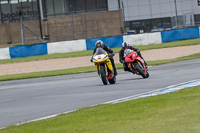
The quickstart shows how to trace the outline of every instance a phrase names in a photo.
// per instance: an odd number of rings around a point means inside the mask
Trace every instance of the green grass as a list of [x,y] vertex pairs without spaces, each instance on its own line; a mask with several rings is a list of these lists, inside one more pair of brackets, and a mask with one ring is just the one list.
[[[88,72],[92,72],[96,71],[96,70],[95,66],[90,66],[88,67],[81,67],[68,69],[60,70],[48,71],[36,72],[20,74],[6,75],[0,76],[0,81],[14,80],[23,79],[32,78],[36,78],[52,76],[64,75],[71,74],[84,73]],[[153,61],[149,61],[147,62],[149,66],[151,66],[163,64],[174,62],[180,61],[193,59],[200,58],[200,53],[196,54],[195,54],[188,56],[182,57],[174,59],[166,60]],[[117,69],[121,69],[123,68],[122,64],[117,63],[116,66]]]
[[2,130],[0,132],[5,133],[199,133],[200,131],[200,97],[200,86],[196,86],[171,93],[150,97],[138,99],[116,104],[104,105],[100,105],[92,107],[83,108],[71,113],[61,115],[57,117],[49,119],[28,123],[18,126],[12,126]]
[[[0,64],[12,63],[19,62],[24,62],[28,61],[41,60],[52,59],[61,58],[76,57],[87,56],[91,56],[92,54],[92,50],[88,50],[90,51],[83,51],[77,52],[65,53],[53,54],[47,55],[43,55],[28,57],[12,59],[2,60],[0,60]],[[200,39],[194,39],[190,40],[187,40],[172,42],[160,44],[156,44],[141,46],[135,46],[135,47],[140,49],[141,50],[160,49],[159,48],[177,47],[182,46],[196,45],[200,44]],[[115,53],[117,53],[119,52],[121,48],[114,48]]]
[[[57,117],[40,121],[33,122],[24,124],[19,126],[11,126],[4,129],[0,130],[1,133],[134,133],[192,133],[200,133],[200,97],[200,86],[195,87],[189,88],[172,93],[152,97],[144,98],[116,104],[108,105],[100,105],[93,107],[83,108],[71,113],[61,115]],[[19,79],[40,77],[61,75],[77,73],[86,72],[91,72],[95,71],[95,66],[87,67],[69,69],[43,72],[20,74],[12,75],[0,76],[0,81],[9,80]],[[173,62],[198,58],[200,58],[200,53],[192,55],[175,59],[158,61],[148,61],[149,66],[151,66]],[[117,68],[120,69],[122,68],[122,64],[116,64]],[[145,46],[139,48],[145,50]],[[153,45],[152,45],[152,47],[158,47]]]

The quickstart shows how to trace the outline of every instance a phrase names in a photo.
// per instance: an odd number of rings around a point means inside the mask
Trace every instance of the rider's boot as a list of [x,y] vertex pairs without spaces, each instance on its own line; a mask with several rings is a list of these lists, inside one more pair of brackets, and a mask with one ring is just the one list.
[[114,59],[112,58],[110,59],[114,70],[114,75],[117,76],[117,71],[115,66]]
[[127,66],[124,65],[124,71],[130,72],[134,74],[134,72],[130,70]]
[[148,71],[148,67],[146,62],[143,58],[146,68],[147,72]]
[[147,64],[145,60],[143,59],[146,66],[147,66]]
[[141,54],[138,55],[143,59],[145,65],[147,66],[147,64],[143,57],[142,58]]
[[143,57],[142,58],[143,60],[145,65],[147,66],[147,64]]
[[117,74],[118,74],[114,63],[113,63],[114,75],[117,76]]
[[117,76],[117,74],[118,74],[116,69],[114,69],[114,75]]

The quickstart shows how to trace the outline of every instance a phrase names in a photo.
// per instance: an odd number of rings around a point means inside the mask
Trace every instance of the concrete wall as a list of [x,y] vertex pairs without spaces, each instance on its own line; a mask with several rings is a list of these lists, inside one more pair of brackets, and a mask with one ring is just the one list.
[[16,58],[26,57],[31,56],[43,55],[48,54],[47,49],[47,44],[38,44],[36,45],[21,46],[11,47],[9,48],[10,56],[11,59]]
[[52,18],[48,19],[48,23],[50,39],[50,42],[54,42],[58,40],[61,41],[69,40],[82,39],[94,38],[112,36],[122,35],[120,28],[121,27],[123,27],[122,15],[121,10],[119,11],[113,11],[107,12],[109,11],[97,12],[93,12],[71,16],[62,17],[56,18]]
[[9,48],[1,48],[0,51],[0,60],[6,59],[10,59],[10,53]]
[[139,45],[160,44],[166,42],[181,40],[189,39],[200,38],[200,34],[199,27],[195,27],[197,28],[192,28],[176,30],[153,33],[150,33],[135,35],[118,36],[112,37],[99,38],[89,39],[84,39],[69,41],[56,42],[44,44],[31,45],[27,46],[21,46],[6,48],[1,48],[0,51],[0,59],[8,59],[39,55],[48,54],[60,53],[64,53],[78,51],[93,50],[95,46],[95,42],[98,40],[102,40],[105,44],[112,48],[116,48],[121,47],[122,42],[125,41],[134,46]]
[[56,42],[48,43],[47,50],[48,50],[48,54],[63,53],[73,52],[78,51],[86,51],[86,43],[85,39],[80,39],[82,40],[67,41],[60,42]]
[[145,45],[154,44],[158,44],[162,43],[161,37],[161,33],[159,32],[155,33],[148,33],[142,34],[132,35],[128,35],[124,36],[124,41],[128,42],[130,45],[138,46],[139,45]]
[[164,43],[168,42],[181,40],[192,39],[199,38],[200,34],[199,36],[199,27],[194,27],[196,28],[190,28],[177,30],[167,31],[161,33],[162,37],[162,42]]
[[109,37],[101,38],[90,39],[86,39],[86,42],[87,50],[92,50],[96,47],[95,46],[96,41],[101,40],[103,41],[103,43],[111,48],[116,48],[121,47],[121,45],[123,41],[123,36],[117,36],[113,37]]

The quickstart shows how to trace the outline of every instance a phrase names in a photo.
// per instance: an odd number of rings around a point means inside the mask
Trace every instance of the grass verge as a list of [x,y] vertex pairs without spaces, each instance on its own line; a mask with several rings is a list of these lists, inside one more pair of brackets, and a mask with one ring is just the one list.
[[[91,56],[92,54],[92,50],[90,50],[88,51],[75,52],[65,53],[54,54],[46,55],[42,55],[29,57],[19,58],[14,59],[0,60],[0,64],[12,63],[19,62],[33,61],[38,60],[43,60],[50,59],[63,58],[76,57],[87,56]],[[163,48],[176,47],[183,46],[196,45],[200,44],[200,39],[194,39],[190,40],[187,40],[172,42],[160,44],[156,44],[141,46],[135,46],[135,47],[140,49],[141,50],[145,50],[156,49]],[[114,48],[115,53],[117,53],[119,52],[121,48]]]
[[[87,67],[82,67],[67,69],[62,70],[46,71],[39,72],[27,73],[22,74],[6,75],[0,76],[0,81],[14,80],[23,79],[32,78],[36,78],[52,76],[64,75],[71,74],[84,73],[88,72],[92,72],[96,71],[96,70],[95,66],[91,66]],[[200,53],[196,54],[195,54],[188,56],[182,57],[174,59],[166,60],[153,61],[149,61],[147,62],[149,66],[151,66],[163,64],[174,62],[180,61],[193,59],[200,58]],[[116,66],[117,69],[121,69],[123,68],[122,64],[117,63]]]
[[93,107],[83,108],[71,113],[61,115],[57,117],[49,119],[28,123],[18,126],[12,126],[2,130],[0,132],[5,133],[134,133],[190,133],[200,133],[200,98],[200,86],[196,86],[171,93],[150,97],[138,99],[121,103],[108,105],[100,105]]

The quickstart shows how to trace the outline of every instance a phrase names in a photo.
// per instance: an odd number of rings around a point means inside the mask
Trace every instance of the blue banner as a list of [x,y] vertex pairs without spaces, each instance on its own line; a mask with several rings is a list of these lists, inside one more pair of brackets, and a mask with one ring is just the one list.
[[191,28],[183,29],[168,31],[161,32],[162,39],[162,43],[164,43],[174,41],[182,40],[191,39],[200,38],[199,29],[199,27],[194,27],[196,28]]
[[34,45],[22,46],[11,47],[9,48],[10,54],[11,59],[16,58],[24,57],[33,56],[42,55],[47,54],[47,44],[38,44]]
[[103,43],[111,48],[117,48],[121,47],[121,45],[123,41],[123,36],[118,36],[114,37],[110,37],[100,38],[90,39],[86,39],[86,44],[87,50],[92,50],[96,47],[95,46],[96,41],[101,40],[103,41]]

